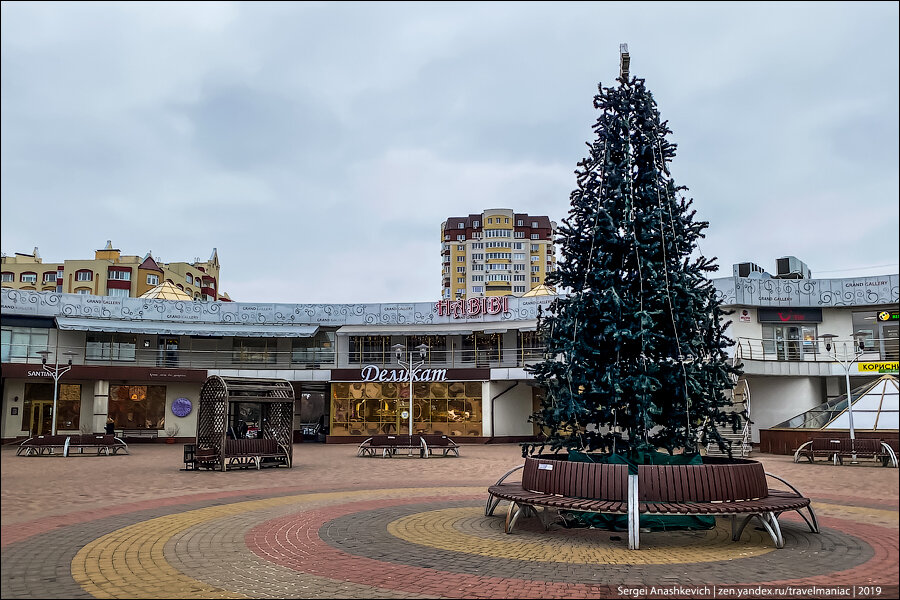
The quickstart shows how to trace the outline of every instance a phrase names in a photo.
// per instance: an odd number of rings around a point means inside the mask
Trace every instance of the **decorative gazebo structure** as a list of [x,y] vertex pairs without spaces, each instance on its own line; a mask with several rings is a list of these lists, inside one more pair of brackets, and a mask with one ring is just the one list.
[[201,389],[198,405],[196,447],[198,452],[215,459],[207,461],[216,463],[225,471],[230,449],[234,445],[231,440],[243,438],[246,434],[241,410],[242,406],[250,406],[259,418],[257,440],[275,440],[283,464],[292,465],[292,432],[295,394],[292,385],[286,380],[214,376],[207,378]]

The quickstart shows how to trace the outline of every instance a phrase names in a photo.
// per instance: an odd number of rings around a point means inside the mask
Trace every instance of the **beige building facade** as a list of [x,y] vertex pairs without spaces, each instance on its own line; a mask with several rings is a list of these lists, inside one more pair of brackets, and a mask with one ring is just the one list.
[[442,298],[452,300],[475,297],[520,296],[543,284],[547,274],[556,268],[556,255],[553,241],[557,225],[546,216],[534,216],[499,207],[464,217],[451,217],[441,224]]
[[231,300],[219,288],[220,265],[215,247],[208,261],[180,262],[167,263],[155,260],[149,252],[146,256],[124,255],[108,241],[104,249],[96,250],[94,259],[74,259],[58,262],[44,263],[36,247],[31,254],[17,253],[13,256],[2,256],[2,287],[21,290],[54,292],[116,297],[138,297],[164,283],[170,283],[196,301]]

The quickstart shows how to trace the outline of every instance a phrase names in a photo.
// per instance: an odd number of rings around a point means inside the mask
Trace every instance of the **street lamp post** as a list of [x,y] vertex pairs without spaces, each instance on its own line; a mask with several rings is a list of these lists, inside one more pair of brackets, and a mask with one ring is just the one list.
[[856,465],[857,459],[855,448],[855,433],[852,406],[852,399],[850,383],[850,369],[853,364],[859,360],[864,351],[864,339],[867,333],[862,332],[853,333],[853,353],[851,354],[847,351],[846,342],[844,342],[843,354],[839,356],[837,352],[837,347],[833,340],[839,336],[832,334],[823,334],[819,336],[825,341],[826,356],[839,363],[843,368],[845,372],[845,383],[848,403],[847,407],[849,424],[849,432],[851,443],[853,450],[851,463]]
[[54,392],[51,422],[51,434],[56,436],[57,430],[57,415],[58,393],[58,383],[60,378],[72,368],[72,357],[76,354],[68,350],[64,353],[68,358],[67,364],[61,367],[57,358],[53,367],[47,365],[48,356],[52,353],[48,350],[37,351],[37,354],[41,355],[43,369],[44,373],[54,379]]
[[392,346],[399,365],[406,368],[409,376],[409,435],[412,436],[413,431],[414,402],[413,397],[414,377],[419,368],[424,365],[428,347],[425,343],[416,346],[420,360],[414,364],[413,357],[413,349],[409,349],[407,360],[403,361],[403,353],[406,348],[404,344],[396,344]]

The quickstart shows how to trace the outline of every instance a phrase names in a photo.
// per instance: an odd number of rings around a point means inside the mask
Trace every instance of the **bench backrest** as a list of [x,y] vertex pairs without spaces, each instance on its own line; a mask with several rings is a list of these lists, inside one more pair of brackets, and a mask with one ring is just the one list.
[[454,441],[445,435],[423,434],[421,437],[428,446],[441,447],[452,447],[457,445]]
[[277,453],[278,449],[278,445],[276,440],[268,438],[253,438],[249,439],[226,439],[226,456],[237,455],[272,454]]
[[811,448],[813,452],[841,451],[842,447],[842,441],[837,438],[813,438],[812,441]]
[[81,445],[91,445],[104,446],[117,444],[115,436],[107,434],[89,434],[85,435],[81,435],[71,436],[70,444]]
[[854,451],[864,453],[879,453],[882,449],[880,440],[867,438],[852,440],[853,444],[848,437],[845,441],[846,445],[842,448],[842,452],[852,452]]
[[71,436],[66,435],[38,435],[23,441],[21,445],[38,446],[61,446],[65,444],[66,439]]
[[596,499],[614,501],[625,501],[627,497],[628,481],[627,465],[618,464],[589,463],[534,457],[526,457],[522,478],[522,485],[524,489],[531,491],[577,498]]
[[421,444],[421,437],[416,435],[413,436],[396,434],[398,435],[376,435],[371,437],[369,441],[369,445],[382,447],[411,446],[417,446]]
[[679,465],[638,465],[639,500],[643,502],[703,502],[749,500],[768,496],[768,490],[764,468],[761,463],[750,461],[745,463],[729,464]]

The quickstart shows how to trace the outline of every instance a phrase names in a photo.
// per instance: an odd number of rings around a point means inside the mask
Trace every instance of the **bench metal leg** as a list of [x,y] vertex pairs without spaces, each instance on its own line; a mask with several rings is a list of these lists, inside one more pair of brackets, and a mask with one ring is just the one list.
[[492,516],[501,499],[489,493],[486,503],[485,508],[485,516]]
[[777,519],[773,512],[768,512],[754,515],[763,525],[775,543],[776,548],[780,549],[784,547],[784,542]]
[[510,534],[522,512],[522,508],[517,502],[511,502],[507,512],[507,515],[505,525],[505,533]]
[[750,515],[742,518],[740,522],[737,521],[736,515],[732,515],[732,541],[739,541],[744,530],[747,524],[753,519],[755,515]]

